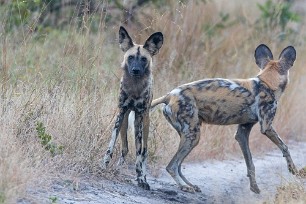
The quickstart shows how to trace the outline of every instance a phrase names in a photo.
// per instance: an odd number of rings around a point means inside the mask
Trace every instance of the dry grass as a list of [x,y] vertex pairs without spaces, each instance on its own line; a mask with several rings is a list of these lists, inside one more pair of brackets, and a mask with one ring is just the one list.
[[[42,37],[34,33],[24,36],[20,32],[1,36],[2,83],[0,119],[0,202],[13,202],[18,198],[26,195],[26,191],[37,179],[42,180],[59,173],[69,176],[83,174],[100,174],[99,163],[108,143],[113,118],[115,114],[119,83],[121,72],[119,68],[122,55],[116,40],[119,23],[111,27],[101,27],[98,35],[87,31],[79,31],[73,27],[63,31],[54,31]],[[305,23],[300,23],[300,32],[298,36],[279,41],[276,35],[277,30],[259,30],[253,25],[260,14],[254,1],[239,1],[239,6],[230,6],[222,1],[210,1],[206,4],[192,1],[186,4],[181,4],[171,0],[169,7],[156,10],[151,7],[145,8],[138,14],[138,26],[131,25],[127,28],[137,43],[142,43],[152,31],[160,30],[164,33],[165,43],[155,60],[154,76],[155,80],[154,93],[155,97],[161,96],[180,84],[198,79],[214,77],[243,78],[255,76],[258,71],[253,58],[254,49],[261,43],[269,44],[276,58],[283,48],[292,43],[297,49],[298,57],[289,77],[291,81],[281,102],[275,122],[276,128],[284,140],[302,140],[306,128],[302,121],[306,120],[306,115],[301,111],[306,109],[304,88],[306,84],[304,67],[306,58],[301,57],[306,54],[305,37]],[[187,159],[190,161],[201,160],[209,158],[225,159],[242,154],[234,138],[235,126],[226,127],[203,125],[201,142]],[[178,136],[163,117],[161,111],[157,110],[152,115],[149,155],[149,166],[153,170],[169,162],[178,145]],[[55,145],[63,147],[63,153],[52,157],[49,151],[44,149],[40,143],[36,129],[38,122],[42,122]],[[256,125],[251,136],[251,150],[259,153],[275,146],[259,133]],[[134,144],[133,137],[129,137],[130,151],[128,161],[134,162]],[[229,20],[223,22],[218,14],[222,12],[229,14]],[[219,23],[224,23],[224,28],[217,28]],[[114,158],[115,162],[118,154],[117,147]]]
[[275,197],[274,203],[281,204],[300,204],[305,203],[306,199],[306,192],[304,187],[303,184],[299,183],[295,181],[296,182],[290,182],[287,184],[277,188],[277,193]]
[[46,173],[46,169],[44,167],[48,162],[48,155],[35,140],[28,138],[32,136],[30,126],[20,123],[22,109],[25,97],[20,97],[19,99],[15,98],[14,100],[2,98],[0,114],[1,113],[0,139],[1,143],[0,154],[0,203],[15,203],[17,198],[26,194],[25,190],[35,182],[36,185],[40,185],[41,183],[48,184],[44,181],[47,177],[40,177]]

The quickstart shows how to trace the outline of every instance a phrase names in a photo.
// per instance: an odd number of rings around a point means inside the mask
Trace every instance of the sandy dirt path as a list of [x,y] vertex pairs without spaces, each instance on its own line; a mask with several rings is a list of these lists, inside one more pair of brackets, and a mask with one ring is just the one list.
[[[36,199],[41,203],[50,203],[51,198],[56,199],[56,203],[79,204],[83,204],[87,203],[96,204],[100,203],[115,204],[122,203],[126,204],[139,203],[151,203],[153,204],[168,203],[261,203],[264,201],[273,202],[277,187],[290,181],[301,182],[306,188],[306,179],[300,180],[290,174],[287,170],[286,162],[279,149],[276,149],[271,152],[259,157],[254,156],[253,160],[256,168],[256,174],[257,182],[262,194],[255,194],[249,190],[249,180],[246,174],[246,167],[243,158],[233,160],[219,161],[206,161],[199,163],[183,163],[183,174],[193,183],[197,185],[201,188],[202,192],[193,194],[183,192],[178,189],[170,175],[164,169],[158,178],[149,177],[148,181],[151,187],[150,192],[137,187],[137,185],[133,178],[133,173],[130,175],[125,175],[127,181],[123,182],[110,180],[81,178],[76,186],[66,181],[55,181],[49,191],[39,190],[29,192],[35,201]],[[299,169],[306,166],[306,143],[291,143],[289,146],[293,160]],[[30,200],[23,200],[19,203],[31,203]]]

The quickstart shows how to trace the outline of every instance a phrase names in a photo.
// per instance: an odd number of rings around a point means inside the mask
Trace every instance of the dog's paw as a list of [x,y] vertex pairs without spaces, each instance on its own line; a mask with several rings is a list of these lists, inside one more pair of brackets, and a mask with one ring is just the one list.
[[192,186],[195,192],[201,192],[201,189],[196,185],[194,185]]
[[138,186],[146,190],[150,190],[150,187],[148,183],[144,181],[138,181]]
[[118,161],[117,166],[122,166],[125,162],[125,158],[124,157],[120,157]]
[[100,161],[100,167],[102,170],[106,170],[108,166],[109,163],[105,163],[103,160],[101,163]]
[[110,161],[110,157],[107,155],[105,155],[103,160],[100,162],[100,166],[102,170],[108,169],[107,168],[108,166]]
[[299,172],[298,171],[294,164],[288,164],[288,168],[289,172],[293,174],[294,175],[295,175]]
[[260,190],[257,184],[251,184],[250,189],[252,191],[257,194],[260,194]]
[[180,189],[185,192],[194,193],[196,192],[194,188],[190,186],[186,185],[182,185],[181,187],[180,185]]

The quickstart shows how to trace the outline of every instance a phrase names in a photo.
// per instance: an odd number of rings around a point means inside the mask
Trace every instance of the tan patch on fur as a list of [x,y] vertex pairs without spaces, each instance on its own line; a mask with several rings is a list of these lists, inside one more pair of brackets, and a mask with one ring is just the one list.
[[270,61],[264,69],[258,74],[258,78],[265,83],[268,87],[274,91],[278,89],[280,84],[282,83],[282,78],[279,73],[279,69],[280,69],[278,61]]
[[234,79],[236,80],[232,80],[237,83],[238,83],[238,84],[251,92],[253,91],[253,82],[251,80],[247,79]]
[[[207,103],[215,102],[214,103],[218,104],[218,101],[224,100],[227,101],[227,104],[222,104],[222,106],[230,104],[238,105],[243,103],[245,100],[243,97],[243,93],[242,93],[238,91],[234,91],[226,87],[220,87],[217,82],[213,82],[208,85],[211,89],[200,92],[194,87],[189,87],[192,94],[196,99],[199,102],[204,101]],[[244,83],[247,84],[247,82]]]
[[179,97],[177,96],[173,96],[170,98],[169,105],[171,107],[171,111],[173,112],[177,112],[178,111],[180,107],[179,106],[179,102],[178,104],[179,100]]

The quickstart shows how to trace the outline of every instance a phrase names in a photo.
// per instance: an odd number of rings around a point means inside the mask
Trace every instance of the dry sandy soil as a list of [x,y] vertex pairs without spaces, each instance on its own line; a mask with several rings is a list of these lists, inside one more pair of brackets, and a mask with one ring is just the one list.
[[[249,190],[249,180],[246,176],[246,167],[242,157],[238,159],[222,161],[215,160],[198,163],[183,163],[183,173],[191,182],[197,185],[201,188],[202,192],[193,194],[183,192],[178,189],[170,175],[163,169],[160,176],[156,178],[149,176],[148,181],[151,187],[150,192],[139,188],[134,180],[134,174],[133,167],[122,166],[118,177],[111,180],[99,178],[79,178],[76,180],[54,180],[49,190],[39,189],[28,191],[28,199],[24,199],[19,202],[24,204],[31,203],[52,203],[52,198],[55,203],[80,204],[90,203],[93,204],[103,203],[114,204],[123,203],[127,204],[134,203],[200,203],[254,203],[273,202],[277,187],[292,181],[299,182],[306,187],[306,179],[298,179],[287,171],[286,162],[281,153],[277,148],[272,151],[262,156],[253,155],[253,158],[256,169],[257,182],[262,193],[258,195]],[[288,145],[293,159],[299,169],[306,165],[306,143],[292,143]]]

